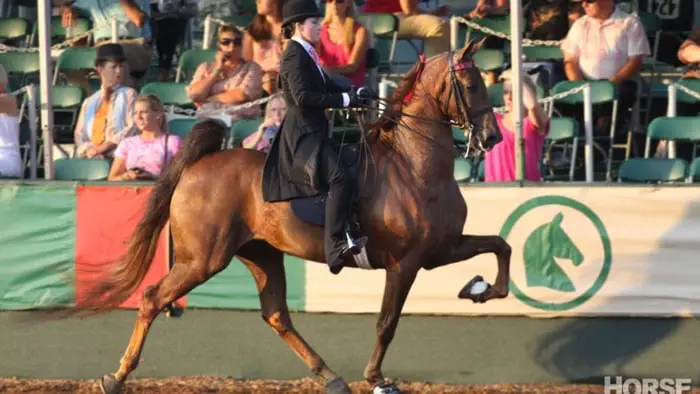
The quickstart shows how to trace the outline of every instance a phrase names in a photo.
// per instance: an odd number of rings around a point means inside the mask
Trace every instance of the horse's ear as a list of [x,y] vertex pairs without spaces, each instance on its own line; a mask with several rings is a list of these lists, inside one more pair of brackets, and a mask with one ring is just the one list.
[[482,38],[484,39],[477,41],[470,40],[464,48],[458,53],[458,57],[459,61],[464,61],[468,57],[472,57],[474,53],[481,49],[487,37]]

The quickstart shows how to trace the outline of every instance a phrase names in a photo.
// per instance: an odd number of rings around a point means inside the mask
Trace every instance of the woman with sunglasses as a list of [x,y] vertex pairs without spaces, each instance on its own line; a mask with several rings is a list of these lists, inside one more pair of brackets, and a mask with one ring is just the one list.
[[355,182],[351,175],[347,164],[341,159],[339,150],[329,136],[329,126],[325,111],[330,108],[356,107],[362,105],[362,98],[374,97],[367,88],[343,88],[322,69],[314,46],[318,43],[320,36],[320,12],[314,0],[287,0],[283,7],[283,36],[289,39],[282,57],[278,83],[287,107],[287,114],[277,135],[274,139],[266,160],[263,177],[263,199],[268,202],[286,201],[297,198],[315,196],[327,191],[324,232],[324,247],[326,260],[332,273],[339,273],[347,256],[360,253],[368,238],[354,232],[350,220]]
[[[511,182],[516,180],[515,165],[515,128],[513,114],[513,105],[511,71],[507,69],[499,78],[503,83],[503,95],[506,113],[496,113],[496,118],[503,140],[485,155],[485,182]],[[522,77],[524,116],[522,122],[522,131],[525,149],[525,177],[527,181],[537,182],[541,181],[541,171],[539,166],[545,137],[549,131],[549,119],[542,106],[536,99],[536,86],[528,76]]]
[[[259,65],[254,62],[244,60],[241,54],[242,44],[242,33],[234,27],[229,25],[224,25],[219,28],[217,36],[217,51],[214,62],[201,64],[196,70],[192,80],[187,89],[188,96],[193,100],[200,111],[217,111],[224,108],[241,104],[261,98],[262,94],[262,71]],[[261,109],[258,105],[251,108],[225,112],[235,119],[246,118],[257,118],[261,116]]]

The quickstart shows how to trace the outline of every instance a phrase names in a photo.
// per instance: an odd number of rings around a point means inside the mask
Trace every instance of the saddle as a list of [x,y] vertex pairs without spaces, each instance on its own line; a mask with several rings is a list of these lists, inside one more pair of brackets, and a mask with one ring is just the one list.
[[[357,215],[360,200],[368,196],[369,192],[367,187],[360,189],[359,184],[360,179],[362,179],[364,174],[359,171],[363,162],[361,154],[360,154],[362,147],[359,142],[354,144],[345,144],[340,151],[341,160],[348,164],[351,177],[353,178],[355,185],[352,201],[351,215],[349,221],[352,225],[359,227]],[[293,199],[290,202],[293,214],[301,220],[312,225],[323,226],[325,222],[325,208],[327,196],[327,192],[323,192],[315,197],[304,197]]]

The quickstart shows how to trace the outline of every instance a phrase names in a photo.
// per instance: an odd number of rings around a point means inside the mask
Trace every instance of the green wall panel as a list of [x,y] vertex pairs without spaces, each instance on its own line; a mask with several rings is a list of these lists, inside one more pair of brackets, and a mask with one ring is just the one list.
[[[187,307],[222,309],[239,309],[260,310],[260,304],[257,289],[255,282],[250,272],[243,263],[234,258],[228,267],[200,286],[192,290],[187,296],[186,303]],[[295,257],[285,255],[285,266],[287,282],[287,298],[289,309],[293,311],[303,311],[305,298],[305,262]]]
[[74,262],[76,194],[74,185],[28,186],[13,184],[0,184],[0,309],[26,309],[69,305],[74,302]]

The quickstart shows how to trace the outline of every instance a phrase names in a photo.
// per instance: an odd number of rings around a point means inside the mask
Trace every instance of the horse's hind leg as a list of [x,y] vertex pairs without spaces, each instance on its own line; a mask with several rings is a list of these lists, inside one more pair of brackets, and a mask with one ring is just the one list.
[[327,393],[338,394],[352,394],[344,380],[326,366],[325,362],[306,342],[293,326],[286,301],[286,279],[282,253],[263,241],[250,241],[240,249],[237,255],[249,269],[254,277],[258,289],[263,320],[275,331],[310,369],[316,375],[324,379]]
[[452,254],[449,260],[443,263],[439,263],[424,267],[427,269],[431,269],[470,259],[478,255],[485,253],[494,253],[497,259],[498,269],[496,280],[494,285],[488,288],[487,291],[478,297],[480,302],[484,302],[494,298],[505,298],[509,293],[509,287],[510,274],[509,274],[511,255],[511,247],[499,236],[488,236],[462,235],[458,242],[454,245]]
[[[204,234],[195,238],[186,236],[181,237],[184,243],[176,244],[176,260],[172,268],[157,284],[148,287],[144,290],[140,304],[136,323],[127,347],[121,359],[117,373],[105,375],[100,383],[102,392],[106,394],[115,394],[120,393],[125,380],[136,368],[150,327],[157,316],[166,306],[180,298],[197,286],[226,267],[233,257],[235,242],[232,238],[218,240],[210,250],[211,245]],[[190,249],[197,251],[192,254]],[[197,245],[196,241],[202,242]]]

